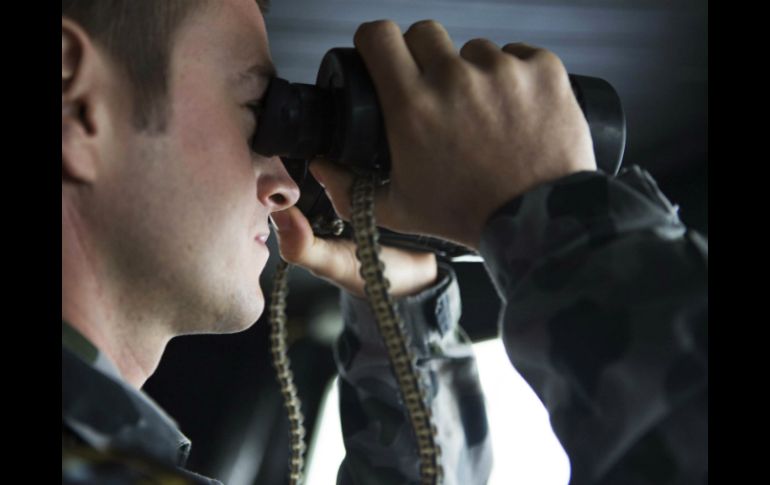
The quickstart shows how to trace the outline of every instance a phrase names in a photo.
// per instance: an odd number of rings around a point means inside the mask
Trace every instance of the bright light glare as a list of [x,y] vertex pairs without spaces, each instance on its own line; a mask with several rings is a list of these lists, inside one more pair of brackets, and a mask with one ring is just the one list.
[[316,425],[313,442],[309,444],[308,462],[306,468],[306,485],[327,485],[336,483],[337,472],[345,454],[344,444],[342,436],[339,412],[338,378],[335,378],[327,391],[325,396],[320,405],[320,410]]
[[[474,345],[482,388],[485,394],[495,462],[488,485],[517,484],[548,485],[567,485],[569,478],[569,463],[566,455],[551,429],[546,410],[529,386],[510,364],[501,340],[497,339]],[[314,443],[311,443],[307,469],[307,485],[326,485],[336,482],[337,472],[345,454],[340,425],[337,383],[335,379],[322,403]]]
[[508,484],[565,485],[569,482],[569,461],[563,449],[552,431],[546,410],[532,389],[511,365],[501,339],[496,339],[474,345],[481,384],[485,395],[494,455],[494,465],[488,485]]

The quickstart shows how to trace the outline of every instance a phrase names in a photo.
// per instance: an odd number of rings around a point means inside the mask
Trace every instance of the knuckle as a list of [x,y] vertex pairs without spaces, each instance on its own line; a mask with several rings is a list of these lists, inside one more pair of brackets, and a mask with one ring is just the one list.
[[463,48],[471,48],[484,47],[482,48],[490,47],[493,45],[491,41],[485,38],[473,38],[468,41],[464,44]]
[[550,72],[556,72],[564,69],[562,61],[556,54],[549,50],[545,49],[537,49],[533,57],[534,60],[539,63],[542,68],[547,70]]
[[533,50],[535,47],[525,42],[509,42],[503,46],[503,50],[506,50],[527,49]]
[[500,55],[502,56],[495,56],[493,60],[490,63],[490,72],[498,78],[517,77],[519,71],[517,61],[510,56]]
[[362,24],[359,26],[354,36],[354,40],[356,44],[380,38],[383,36],[394,35],[394,34],[401,35],[401,31],[399,26],[394,21],[385,19],[386,20],[379,20]]
[[418,32],[424,30],[433,30],[437,29],[442,28],[441,24],[437,21],[432,19],[426,19],[415,22],[411,25],[407,31],[407,34],[411,32],[412,33]]
[[538,54],[537,59],[538,65],[541,70],[546,81],[551,87],[560,88],[568,79],[566,69],[562,61],[557,55],[550,51],[546,50],[541,50]]
[[473,85],[475,80],[474,73],[471,66],[460,59],[456,57],[448,57],[439,62],[436,70],[438,75],[448,83],[461,89],[469,88]]
[[463,45],[460,50],[460,55],[463,56],[469,55],[480,50],[484,47],[484,39],[479,38],[475,38],[470,40]]
[[494,72],[504,68],[508,59],[512,57],[501,52],[495,43],[485,38],[479,38],[468,41],[461,51],[461,56],[465,57],[484,68]]
[[513,43],[508,43],[504,45],[501,49],[503,51],[514,55],[518,52],[525,49],[529,50],[533,50],[535,48],[530,45],[523,42],[511,42]]

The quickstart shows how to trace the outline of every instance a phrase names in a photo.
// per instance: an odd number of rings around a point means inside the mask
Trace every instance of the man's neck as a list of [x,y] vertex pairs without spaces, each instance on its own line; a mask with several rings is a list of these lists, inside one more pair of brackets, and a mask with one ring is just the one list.
[[63,202],[62,215],[62,318],[87,339],[114,363],[124,380],[137,389],[141,388],[157,367],[163,352],[171,336],[167,327],[150,316],[126,311],[127,308],[138,308],[125,301],[125,297],[107,283],[111,280],[105,274],[98,257],[83,237],[84,233],[71,211],[67,211]]
[[91,316],[83,316],[83,312],[68,311],[65,306],[63,293],[62,319],[68,323],[109,359],[115,366],[124,380],[136,389],[140,389],[156,369],[169,338],[160,337],[151,337],[145,332],[140,335],[124,332],[126,326],[113,324],[105,325],[105,321],[93,321]]

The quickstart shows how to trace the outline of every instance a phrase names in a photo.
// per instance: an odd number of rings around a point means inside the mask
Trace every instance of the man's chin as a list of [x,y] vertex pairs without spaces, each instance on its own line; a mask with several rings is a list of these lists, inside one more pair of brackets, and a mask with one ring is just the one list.
[[265,306],[264,299],[260,299],[259,304],[244,315],[244,318],[238,323],[233,327],[229,333],[236,333],[241,332],[247,330],[253,326],[262,316],[264,312]]
[[237,305],[228,309],[222,317],[217,319],[212,330],[213,333],[224,334],[238,333],[250,329],[262,316],[265,309],[265,301],[260,291],[256,298],[253,296],[246,301],[242,301],[241,305]]
[[221,322],[217,325],[213,333],[220,334],[230,334],[239,333],[247,330],[253,326],[259,319],[259,317],[255,318],[245,318],[242,320],[237,321]]

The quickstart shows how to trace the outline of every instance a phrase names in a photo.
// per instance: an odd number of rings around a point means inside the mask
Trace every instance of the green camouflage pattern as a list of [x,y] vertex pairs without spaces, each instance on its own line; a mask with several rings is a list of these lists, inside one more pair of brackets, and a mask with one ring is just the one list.
[[[535,391],[549,412],[552,428],[570,458],[572,484],[706,484],[708,480],[708,358],[707,239],[686,228],[649,173],[635,165],[612,177],[600,171],[577,173],[543,185],[505,204],[491,216],[484,228],[480,251],[503,304],[499,324],[509,360]],[[442,281],[433,289],[398,304],[419,359],[439,433],[445,484],[482,484],[488,481],[492,460],[486,415],[471,346],[458,325],[461,308],[455,277],[450,267],[441,264]],[[343,434],[347,453],[338,475],[338,484],[402,484],[419,482],[416,440],[411,431],[393,374],[366,300],[342,294],[345,328],[336,346]]]
[[[445,485],[459,484],[469,485],[486,483],[491,470],[492,458],[491,439],[488,429],[484,398],[480,385],[471,343],[458,324],[461,312],[459,287],[452,266],[439,263],[439,283],[417,295],[395,300],[417,360],[417,367],[428,392],[428,397],[438,434]],[[406,409],[373,315],[371,306],[367,300],[343,293],[341,297],[341,305],[345,319],[344,329],[335,346],[335,354],[339,375],[340,410],[346,454],[338,476],[338,484],[393,484],[420,483],[419,464],[416,438],[406,414]]]
[[[543,185],[503,205],[486,223],[479,252],[504,304],[499,323],[509,359],[547,407],[553,429],[570,459],[572,485],[594,484],[661,485],[708,483],[708,243],[705,237],[685,227],[648,172],[633,165],[615,177],[599,172],[580,172]],[[164,473],[177,472],[191,483],[221,483],[183,469],[190,444],[167,416],[137,391],[115,379],[110,361],[77,344],[63,332],[63,483],[130,483],[134,481],[99,481],[97,470],[108,470],[106,477],[137,477],[151,468],[107,458],[114,443],[142,452],[164,466]],[[417,295],[396,300],[413,346],[436,422],[445,484],[482,484],[488,481],[493,461],[486,412],[471,343],[458,324],[462,308],[456,277],[450,265],[439,263],[439,283]],[[340,409],[346,455],[338,473],[337,484],[407,484],[420,482],[417,448],[385,349],[367,301],[342,292],[340,300],[346,325],[334,348],[339,373]],[[101,450],[107,464],[100,467],[81,456],[76,445]],[[111,420],[100,422],[107,395]]]
[[480,249],[500,295],[506,303],[500,317],[504,343],[511,362],[546,405],[554,431],[570,459],[572,484],[705,484],[708,480],[708,242],[702,235],[685,227],[678,218],[678,209],[667,200],[649,173],[637,166],[630,166],[613,178],[599,172],[581,172],[535,189],[508,203],[488,220]]
[[62,482],[68,484],[181,483],[221,485],[219,481],[204,477],[184,469],[191,447],[189,439],[180,432],[176,423],[145,393],[130,386],[122,379],[116,366],[103,353],[65,321],[62,321]]

